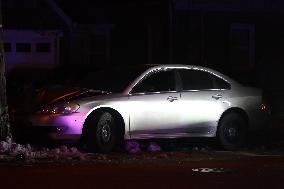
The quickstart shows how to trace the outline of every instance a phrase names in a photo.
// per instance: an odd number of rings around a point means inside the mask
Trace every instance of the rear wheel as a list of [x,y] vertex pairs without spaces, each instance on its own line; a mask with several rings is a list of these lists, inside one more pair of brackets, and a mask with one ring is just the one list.
[[220,122],[217,135],[220,143],[222,147],[226,150],[236,150],[240,148],[241,148],[245,141],[247,132],[247,122],[244,117],[237,113],[229,113],[222,118]]
[[100,116],[89,123],[88,127],[89,129],[85,132],[89,132],[86,134],[87,138],[87,146],[89,150],[100,152],[107,153],[112,151],[117,147],[119,139],[119,131],[117,122],[116,118],[110,113],[108,112],[104,112],[100,114]]

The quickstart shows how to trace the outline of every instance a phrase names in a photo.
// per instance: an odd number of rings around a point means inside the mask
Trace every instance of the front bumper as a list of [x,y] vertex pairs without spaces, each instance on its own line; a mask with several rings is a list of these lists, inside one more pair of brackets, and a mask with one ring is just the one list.
[[34,137],[32,138],[37,138],[38,136],[42,136],[55,141],[75,141],[79,140],[81,135],[79,134],[66,134],[65,132],[67,129],[67,127],[61,126],[32,126],[28,128],[28,132]]
[[19,117],[12,122],[12,124],[15,138],[22,138],[34,140],[49,139],[54,140],[72,141],[76,141],[80,138],[82,130],[83,121],[81,120],[81,116],[75,115],[42,115],[36,114],[31,116],[25,116]]

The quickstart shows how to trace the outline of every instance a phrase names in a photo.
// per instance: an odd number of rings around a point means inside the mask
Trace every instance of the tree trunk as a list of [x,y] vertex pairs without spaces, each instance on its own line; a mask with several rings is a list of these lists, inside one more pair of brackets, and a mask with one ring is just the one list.
[[10,132],[9,117],[8,112],[8,108],[6,94],[6,88],[5,69],[5,65],[3,53],[4,53],[3,48],[3,37],[2,18],[2,1],[0,0],[0,139],[5,139],[6,137],[11,136]]

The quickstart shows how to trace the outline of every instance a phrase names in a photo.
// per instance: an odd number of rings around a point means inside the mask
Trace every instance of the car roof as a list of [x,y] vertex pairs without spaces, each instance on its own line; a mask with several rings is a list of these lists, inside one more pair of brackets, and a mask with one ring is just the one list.
[[[175,69],[173,68],[180,69],[194,69],[199,70],[206,71],[213,74],[218,76],[222,78],[230,83],[231,83],[235,85],[242,85],[236,81],[228,76],[221,73],[213,69],[201,66],[193,65],[174,64],[165,64],[163,65],[152,65],[151,69],[153,70],[158,69],[165,69],[170,68]],[[151,66],[150,64],[149,66]]]
[[193,69],[205,71],[217,76],[223,79],[228,82],[235,87],[242,86],[241,84],[229,77],[213,69],[200,66],[192,65],[173,64],[160,64],[162,65],[154,64],[142,64],[146,67],[148,67],[148,69],[133,82],[130,84],[124,92],[124,93],[128,94],[133,86],[135,86],[147,73],[160,69]]

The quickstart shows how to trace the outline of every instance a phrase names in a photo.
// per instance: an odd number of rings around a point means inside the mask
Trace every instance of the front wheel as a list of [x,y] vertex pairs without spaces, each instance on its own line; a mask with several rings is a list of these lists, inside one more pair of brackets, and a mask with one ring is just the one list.
[[113,151],[117,146],[119,138],[119,130],[117,126],[117,122],[115,118],[111,113],[107,112],[104,112],[100,114],[100,116],[90,123],[87,135],[88,137],[87,142],[88,148],[94,151],[106,153]]
[[220,143],[222,147],[226,150],[237,150],[237,149],[241,148],[245,141],[247,132],[247,123],[243,116],[237,113],[229,113],[222,118],[220,122],[217,134]]

